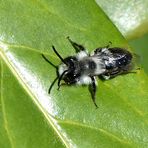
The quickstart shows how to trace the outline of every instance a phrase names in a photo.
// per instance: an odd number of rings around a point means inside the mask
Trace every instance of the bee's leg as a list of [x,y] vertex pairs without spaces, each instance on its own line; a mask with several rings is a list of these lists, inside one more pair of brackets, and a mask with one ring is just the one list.
[[86,51],[86,50],[83,46],[76,43],[71,40],[70,37],[67,37],[67,38],[71,44],[74,48],[76,52],[77,53],[81,51]]
[[124,67],[123,72],[124,74],[131,73],[138,73],[136,72],[142,69],[140,67],[134,68],[132,67],[134,66],[129,66],[125,68]]
[[108,44],[106,47],[107,49],[111,47],[110,46],[112,45],[112,42],[110,40]]
[[104,47],[99,47],[95,49],[94,52],[96,54],[101,53],[103,48]]
[[127,73],[138,73],[136,72],[142,69],[139,67],[135,69],[133,69],[135,70]]
[[101,77],[102,78],[105,80],[108,80],[112,77],[108,74],[102,74]]
[[89,86],[89,91],[90,91],[93,102],[96,107],[97,109],[98,107],[96,103],[96,87],[95,78],[93,77],[91,77],[92,82]]
[[112,44],[112,43],[113,42],[109,41],[108,45],[107,45],[103,47],[99,47],[94,50],[94,53],[97,54],[105,52],[104,50],[103,52],[104,48],[109,49]]
[[59,90],[61,86],[61,81],[66,73],[69,71],[67,70],[66,70],[59,76],[58,81],[58,86],[57,90]]

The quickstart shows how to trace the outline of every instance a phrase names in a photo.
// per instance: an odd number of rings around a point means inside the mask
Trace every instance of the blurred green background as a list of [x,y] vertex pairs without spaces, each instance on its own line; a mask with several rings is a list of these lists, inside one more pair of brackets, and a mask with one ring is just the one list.
[[146,73],[148,73],[148,65],[147,67],[148,59],[148,0],[137,0],[139,1],[131,0],[123,0],[125,1],[117,0],[103,0],[105,1],[100,0],[96,0],[97,3],[111,20],[116,26],[122,34],[127,40],[132,48],[140,57],[140,61],[141,67],[143,67]]
[[129,42],[129,43],[131,46],[140,57],[140,61],[141,65],[144,69],[147,74],[148,74],[148,64],[147,66],[148,62],[148,34],[145,35],[141,37],[130,41]]

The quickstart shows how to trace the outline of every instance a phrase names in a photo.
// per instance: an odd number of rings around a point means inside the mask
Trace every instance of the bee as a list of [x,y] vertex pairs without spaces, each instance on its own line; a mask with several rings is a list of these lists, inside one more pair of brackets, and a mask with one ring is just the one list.
[[[49,93],[50,93],[53,86],[58,79],[58,91],[62,85],[88,85],[89,90],[94,104],[98,109],[98,105],[96,103],[96,97],[97,83],[96,79],[98,76],[106,80],[110,79],[122,74],[126,74],[132,72],[133,66],[132,62],[133,56],[130,52],[125,49],[117,47],[110,48],[111,41],[110,44],[104,47],[100,47],[94,50],[93,52],[89,53],[88,52],[83,46],[74,42],[68,37],[67,37],[69,42],[70,42],[74,49],[75,49],[76,55],[63,58],[62,57],[58,52],[54,46],[52,46],[53,51],[54,51],[57,56],[61,61],[61,64],[57,66],[52,63],[42,54],[43,58],[50,64],[57,69],[57,76],[53,82],[52,83],[49,89]],[[60,83],[63,79],[64,83]]]

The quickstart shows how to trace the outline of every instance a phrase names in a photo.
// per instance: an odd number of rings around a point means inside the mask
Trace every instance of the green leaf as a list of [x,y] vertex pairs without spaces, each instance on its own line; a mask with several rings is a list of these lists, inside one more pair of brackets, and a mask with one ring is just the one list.
[[132,47],[134,47],[135,51],[140,57],[140,61],[146,73],[148,74],[148,65],[147,67],[148,59],[148,51],[147,47],[148,39],[148,34],[146,35],[143,36],[143,37],[133,40],[129,42]]
[[51,46],[54,45],[62,57],[64,57],[75,54],[74,50],[66,38],[68,35],[74,41],[83,45],[90,51],[98,47],[107,45],[112,40],[113,46],[122,47],[131,50],[125,40],[115,27],[97,5],[95,2],[87,0],[85,1],[74,0],[76,1],[63,0],[59,1],[47,0],[29,1],[31,0],[13,0],[15,1],[6,0],[1,2],[0,9],[0,43],[1,65],[1,121],[2,125],[0,131],[1,135],[0,144],[4,145],[6,140],[8,147],[13,147],[17,148],[24,147],[65,147],[105,147],[109,148],[114,147],[147,147],[148,143],[147,139],[148,133],[148,122],[147,118],[148,108],[147,77],[142,70],[137,72],[115,78],[111,80],[102,82],[98,79],[97,103],[100,108],[96,109],[92,101],[89,93],[87,87],[78,86],[62,87],[60,91],[57,91],[57,84],[54,86],[50,95],[48,93],[49,87],[56,75],[56,70],[41,57],[42,52],[55,64],[59,64],[60,60],[57,58],[52,50]]
[[[0,132],[1,138],[0,143],[0,147],[5,148],[9,148],[10,146],[10,142],[8,138],[6,127],[4,123],[5,118],[2,117],[4,117],[2,113],[3,112],[2,109],[2,101],[1,103],[2,99],[2,92],[3,90],[2,85],[1,85],[1,89],[0,94],[1,97],[0,102]],[[3,84],[2,83],[2,71],[1,73],[2,69],[2,62],[0,58],[0,69],[1,75],[0,84]]]
[[7,148],[12,147],[17,148],[26,147],[32,148],[39,147],[48,148],[49,146],[54,147],[64,147],[63,144],[55,133],[55,132],[52,127],[47,121],[47,120],[39,108],[35,105],[33,101],[33,97],[27,93],[23,87],[19,82],[14,76],[4,62],[2,62],[1,82],[2,88],[1,104],[2,106],[2,114],[1,123],[3,124],[4,128],[0,130],[2,135],[1,138],[0,143],[2,148],[5,147]]
[[134,1],[136,0],[123,0],[125,1],[118,0],[114,1],[116,0],[96,0],[96,1],[98,4],[104,11],[108,16],[115,24],[117,27],[125,37],[129,40],[139,37],[148,32],[148,8],[148,1],[146,0]]

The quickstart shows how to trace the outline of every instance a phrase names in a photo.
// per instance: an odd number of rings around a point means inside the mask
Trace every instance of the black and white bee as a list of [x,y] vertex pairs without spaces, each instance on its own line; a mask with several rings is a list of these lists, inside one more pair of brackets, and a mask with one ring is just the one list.
[[[133,67],[132,60],[133,56],[130,52],[124,49],[118,47],[114,47],[112,48],[108,45],[104,47],[100,47],[95,50],[91,53],[89,54],[85,48],[81,45],[78,44],[74,42],[68,37],[68,39],[71,44],[74,48],[76,52],[76,55],[63,58],[61,56],[57,51],[54,46],[52,46],[53,50],[62,63],[58,66],[57,66],[52,63],[42,54],[43,58],[49,63],[56,68],[57,72],[57,76],[51,85],[49,89],[49,94],[51,90],[56,81],[58,80],[58,91],[61,85],[71,85],[75,84],[82,85],[88,85],[91,96],[95,106],[98,107],[95,100],[96,100],[96,88],[97,84],[96,77],[98,76],[104,78],[105,80],[108,79],[113,78],[121,74],[126,74],[132,72]],[[63,79],[64,83],[60,83]]]

